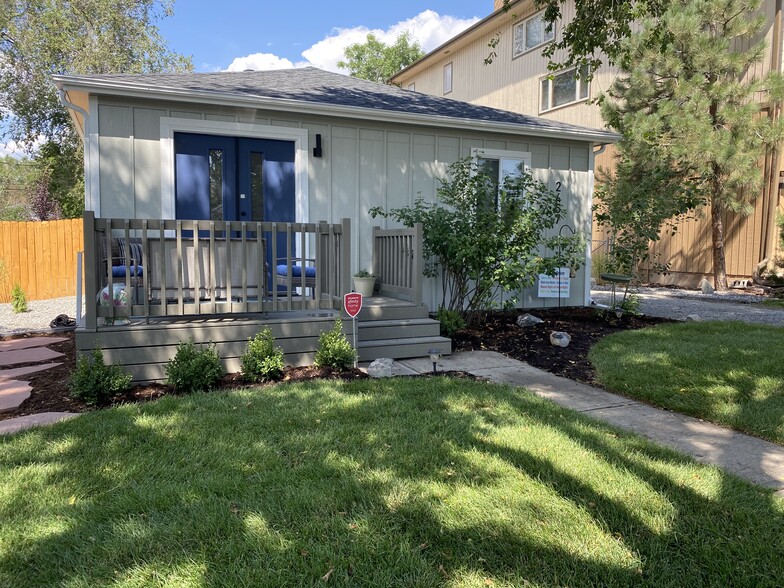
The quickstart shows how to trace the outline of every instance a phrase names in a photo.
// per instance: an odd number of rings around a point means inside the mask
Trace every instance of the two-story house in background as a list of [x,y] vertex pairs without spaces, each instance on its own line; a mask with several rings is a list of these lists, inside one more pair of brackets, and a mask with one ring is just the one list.
[[[512,1],[510,11],[501,10],[503,0],[494,0],[493,12],[394,76],[390,82],[410,90],[599,129],[606,127],[595,99],[609,88],[619,73],[618,69],[605,64],[589,79],[576,77],[574,68],[555,72],[548,71],[548,59],[542,56],[542,49],[561,34],[561,22],[548,31],[541,10],[530,0]],[[731,281],[749,279],[758,262],[777,253],[779,234],[775,223],[780,203],[780,171],[783,167],[780,152],[771,153],[761,164],[765,172],[765,183],[752,215],[747,217],[729,213],[724,218],[728,276]],[[709,215],[699,218],[682,222],[675,236],[665,234],[655,248],[660,254],[657,261],[670,263],[670,273],[663,275],[648,273],[645,277],[654,282],[696,287],[702,277],[712,275],[711,230]],[[749,76],[763,75],[770,69],[782,71],[782,0],[764,0],[762,9],[768,20],[763,32],[768,50],[765,59]],[[596,148],[596,168],[613,170],[614,146]],[[608,244],[607,234],[595,224],[593,232],[594,255],[599,254]],[[562,5],[563,22],[569,22],[575,14],[574,1]],[[772,105],[763,105],[764,112],[771,116],[779,116]],[[555,61],[564,56],[556,54]]]

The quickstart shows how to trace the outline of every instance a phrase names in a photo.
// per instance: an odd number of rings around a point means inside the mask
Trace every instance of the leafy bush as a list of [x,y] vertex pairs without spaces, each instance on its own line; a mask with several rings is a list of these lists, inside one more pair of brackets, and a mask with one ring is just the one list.
[[453,336],[458,331],[466,327],[466,322],[461,313],[455,310],[451,310],[441,307],[440,307],[436,314],[436,318],[440,323],[440,331],[442,336],[449,337]]
[[365,269],[359,269],[353,276],[353,277],[360,278],[375,278],[378,276],[377,275]]
[[352,368],[357,357],[356,351],[352,348],[348,340],[342,330],[342,323],[340,319],[336,319],[333,327],[330,331],[322,332],[319,336],[318,348],[315,355],[315,365],[321,367],[330,367],[339,370],[344,370]]
[[91,356],[81,355],[77,357],[76,369],[71,376],[69,383],[69,388],[73,397],[78,398],[89,404],[102,404],[106,402],[113,396],[127,390],[131,384],[132,376],[116,365],[107,365],[104,361],[103,354],[100,348],[96,348],[92,351]]
[[248,340],[248,344],[245,351],[240,358],[241,367],[244,377],[252,381],[266,381],[279,379],[285,367],[283,349],[274,347],[274,339],[270,328],[265,328],[253,338]]
[[[558,194],[539,181],[534,180],[530,172],[519,168],[519,174],[507,175],[501,183],[470,157],[450,165],[447,179],[441,181],[437,203],[428,203],[420,198],[411,206],[386,211],[376,207],[370,210],[371,215],[391,218],[409,227],[422,222],[424,256],[427,261],[424,273],[430,277],[442,276],[442,306],[450,310],[465,311],[469,320],[477,319],[480,311],[490,307],[498,292],[511,292],[532,286],[540,273],[553,275],[558,267],[579,267],[585,255],[585,243],[580,234],[546,237],[545,233],[558,226],[565,213]],[[546,256],[540,255],[543,248],[551,253]]]
[[11,293],[11,302],[13,313],[21,313],[29,311],[26,297],[19,283],[15,283]]
[[174,388],[175,392],[182,393],[192,393],[210,390],[221,378],[225,373],[214,344],[201,345],[197,347],[192,340],[178,344],[175,357],[168,362],[165,369],[167,378],[166,383]]

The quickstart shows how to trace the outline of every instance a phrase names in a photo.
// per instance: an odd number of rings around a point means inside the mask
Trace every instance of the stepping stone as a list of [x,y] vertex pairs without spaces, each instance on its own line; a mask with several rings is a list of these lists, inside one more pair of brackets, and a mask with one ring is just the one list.
[[24,416],[0,421],[0,435],[11,434],[26,429],[37,426],[52,424],[59,421],[73,418],[79,415],[75,413],[61,412],[47,412],[37,414]]
[[0,381],[13,379],[16,378],[59,366],[62,363],[50,363],[46,364],[1,370],[0,371]]
[[32,388],[27,382],[12,380],[10,381],[4,381],[0,382],[0,412],[16,408],[23,402],[30,397]]
[[0,352],[46,346],[57,343],[63,342],[68,340],[67,338],[59,337],[31,337],[27,338],[15,339],[0,341]]
[[0,352],[0,366],[16,365],[26,363],[40,363],[64,356],[64,354],[42,347],[35,347],[33,348],[26,348],[17,350]]

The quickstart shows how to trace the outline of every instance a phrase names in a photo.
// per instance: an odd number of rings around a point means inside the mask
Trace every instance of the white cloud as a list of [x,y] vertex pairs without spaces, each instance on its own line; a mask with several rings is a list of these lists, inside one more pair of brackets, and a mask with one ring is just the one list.
[[335,29],[334,33],[301,52],[304,60],[293,64],[290,60],[267,53],[259,53],[235,59],[226,71],[241,71],[245,69],[276,69],[313,66],[330,71],[347,73],[336,65],[342,59],[346,48],[352,44],[365,42],[367,35],[371,33],[384,43],[391,44],[403,33],[410,32],[411,40],[419,42],[425,52],[429,52],[475,23],[479,18],[461,19],[447,15],[443,16],[432,10],[425,10],[414,17],[397,23],[384,30],[367,28],[362,26],[345,29]]
[[294,65],[290,60],[268,53],[257,53],[242,57],[235,58],[225,71],[235,72],[249,69],[256,70],[263,70],[286,69],[294,67]]

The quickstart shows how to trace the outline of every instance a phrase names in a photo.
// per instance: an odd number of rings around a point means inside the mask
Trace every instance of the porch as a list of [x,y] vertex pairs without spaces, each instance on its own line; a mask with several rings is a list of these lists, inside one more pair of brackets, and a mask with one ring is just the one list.
[[[343,295],[351,290],[351,227],[348,218],[337,224],[95,218],[91,212],[84,213],[84,270],[86,298],[84,326],[76,330],[76,345],[80,353],[101,346],[106,361],[124,366],[137,382],[164,379],[166,362],[173,357],[179,341],[214,342],[227,371],[240,371],[239,359],[249,338],[266,326],[270,328],[290,365],[312,364],[320,333],[329,329],[341,314]],[[361,361],[384,357],[400,358],[427,355],[428,349],[437,348],[444,354],[451,353],[451,342],[439,336],[439,324],[428,317],[428,308],[422,304],[421,226],[414,229],[373,230],[373,270],[378,276],[375,295],[365,299],[358,323],[358,349]],[[351,321],[344,316],[344,330],[351,340]]]

